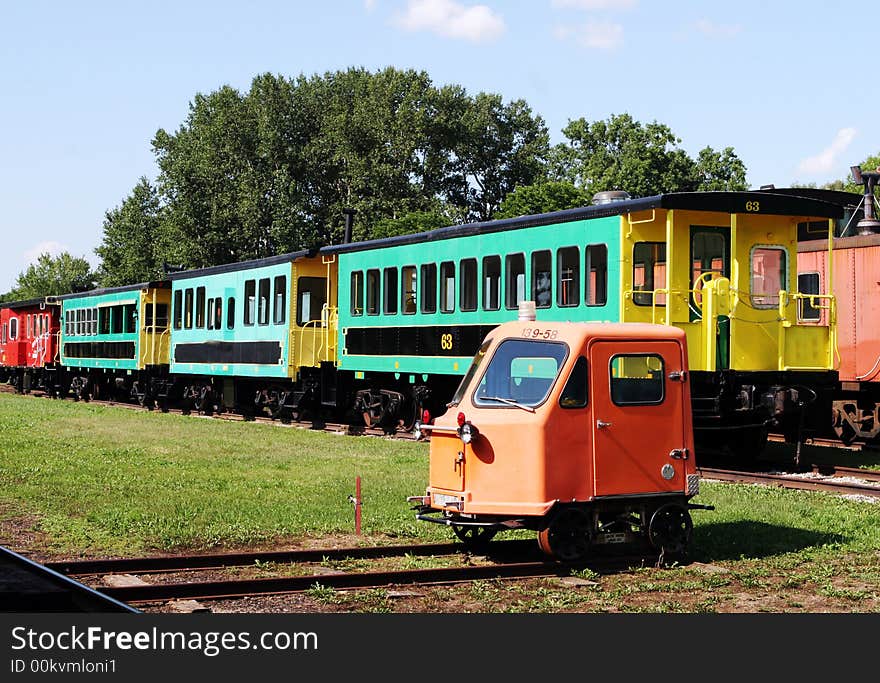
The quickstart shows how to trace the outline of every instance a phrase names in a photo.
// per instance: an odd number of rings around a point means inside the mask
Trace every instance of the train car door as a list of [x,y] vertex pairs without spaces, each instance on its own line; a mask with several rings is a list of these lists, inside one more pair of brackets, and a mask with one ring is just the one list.
[[615,341],[594,341],[589,347],[593,442],[594,496],[606,496],[681,491],[685,489],[686,476],[684,459],[694,457],[686,450],[685,425],[685,394],[682,379],[683,362],[681,345],[674,341]]

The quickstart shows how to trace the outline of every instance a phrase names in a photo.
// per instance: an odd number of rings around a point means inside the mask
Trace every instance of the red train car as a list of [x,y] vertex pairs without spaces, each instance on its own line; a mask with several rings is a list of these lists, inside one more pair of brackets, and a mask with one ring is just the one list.
[[59,315],[60,307],[41,298],[23,301],[0,304],[0,378],[14,385],[19,392],[26,392],[35,387],[50,388],[49,376],[58,363]]
[[[857,234],[852,236],[835,238],[832,262],[828,263],[827,240],[804,241],[798,245],[798,272],[799,288],[802,293],[816,291],[833,291],[836,298],[837,331],[840,387],[832,402],[831,426],[838,437],[847,444],[855,440],[873,440],[880,436],[880,322],[880,234]],[[799,314],[802,320],[819,320],[830,314],[804,301]],[[829,280],[832,286],[826,290]]]

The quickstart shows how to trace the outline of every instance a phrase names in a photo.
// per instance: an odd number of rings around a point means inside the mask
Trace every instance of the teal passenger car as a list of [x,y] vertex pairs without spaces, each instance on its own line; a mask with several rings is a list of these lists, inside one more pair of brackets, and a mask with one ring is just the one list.
[[69,388],[77,398],[134,398],[143,403],[151,399],[151,385],[167,375],[170,340],[168,321],[170,286],[165,280],[54,297],[61,305],[60,350],[61,365],[65,368],[63,394]]
[[298,412],[313,396],[322,364],[333,365],[336,353],[335,339],[336,258],[300,251],[268,258],[175,273],[169,276],[172,284],[172,338],[169,367],[176,384],[170,391],[181,396],[192,407],[205,412],[236,408],[246,413],[262,409],[277,417]]

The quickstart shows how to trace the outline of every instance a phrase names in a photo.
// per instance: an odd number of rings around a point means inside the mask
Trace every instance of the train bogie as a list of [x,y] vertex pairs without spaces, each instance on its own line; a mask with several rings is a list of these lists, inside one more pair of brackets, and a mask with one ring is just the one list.
[[685,332],[671,327],[641,324],[577,324],[519,321],[501,325],[485,339],[447,410],[434,424],[419,427],[431,435],[429,481],[426,497],[419,497],[419,519],[450,525],[463,540],[475,545],[502,529],[525,528],[537,531],[542,549],[563,560],[581,559],[592,545],[625,542],[642,537],[662,552],[683,552],[690,537],[689,499],[699,491],[695,462]]

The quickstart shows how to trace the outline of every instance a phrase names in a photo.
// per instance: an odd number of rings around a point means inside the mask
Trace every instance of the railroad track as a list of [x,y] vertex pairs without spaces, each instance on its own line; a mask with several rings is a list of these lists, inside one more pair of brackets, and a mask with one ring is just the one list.
[[[650,555],[625,556],[621,555],[598,556],[587,563],[572,564],[545,560],[533,540],[494,541],[485,551],[493,564],[441,568],[322,573],[293,576],[223,580],[192,580],[106,587],[100,588],[101,592],[124,603],[158,603],[181,599],[206,600],[306,592],[318,586],[337,589],[361,589],[405,585],[440,585],[491,579],[510,579],[567,576],[574,570],[588,567],[596,571],[611,572],[658,561]],[[67,576],[90,577],[93,582],[100,582],[104,576],[117,573],[144,575],[173,572],[197,574],[201,571],[267,563],[302,564],[347,559],[376,559],[404,556],[446,556],[466,552],[463,544],[443,543],[400,546],[366,547],[181,556],[57,562],[47,565]]]
[[[809,473],[784,473],[729,470],[705,467],[698,467],[701,478],[728,482],[760,484],[800,490],[807,490],[833,492],[842,495],[857,495],[880,498],[880,472],[859,469],[830,466],[824,469],[816,465],[816,470]],[[859,478],[862,482],[840,481],[844,478]]]

